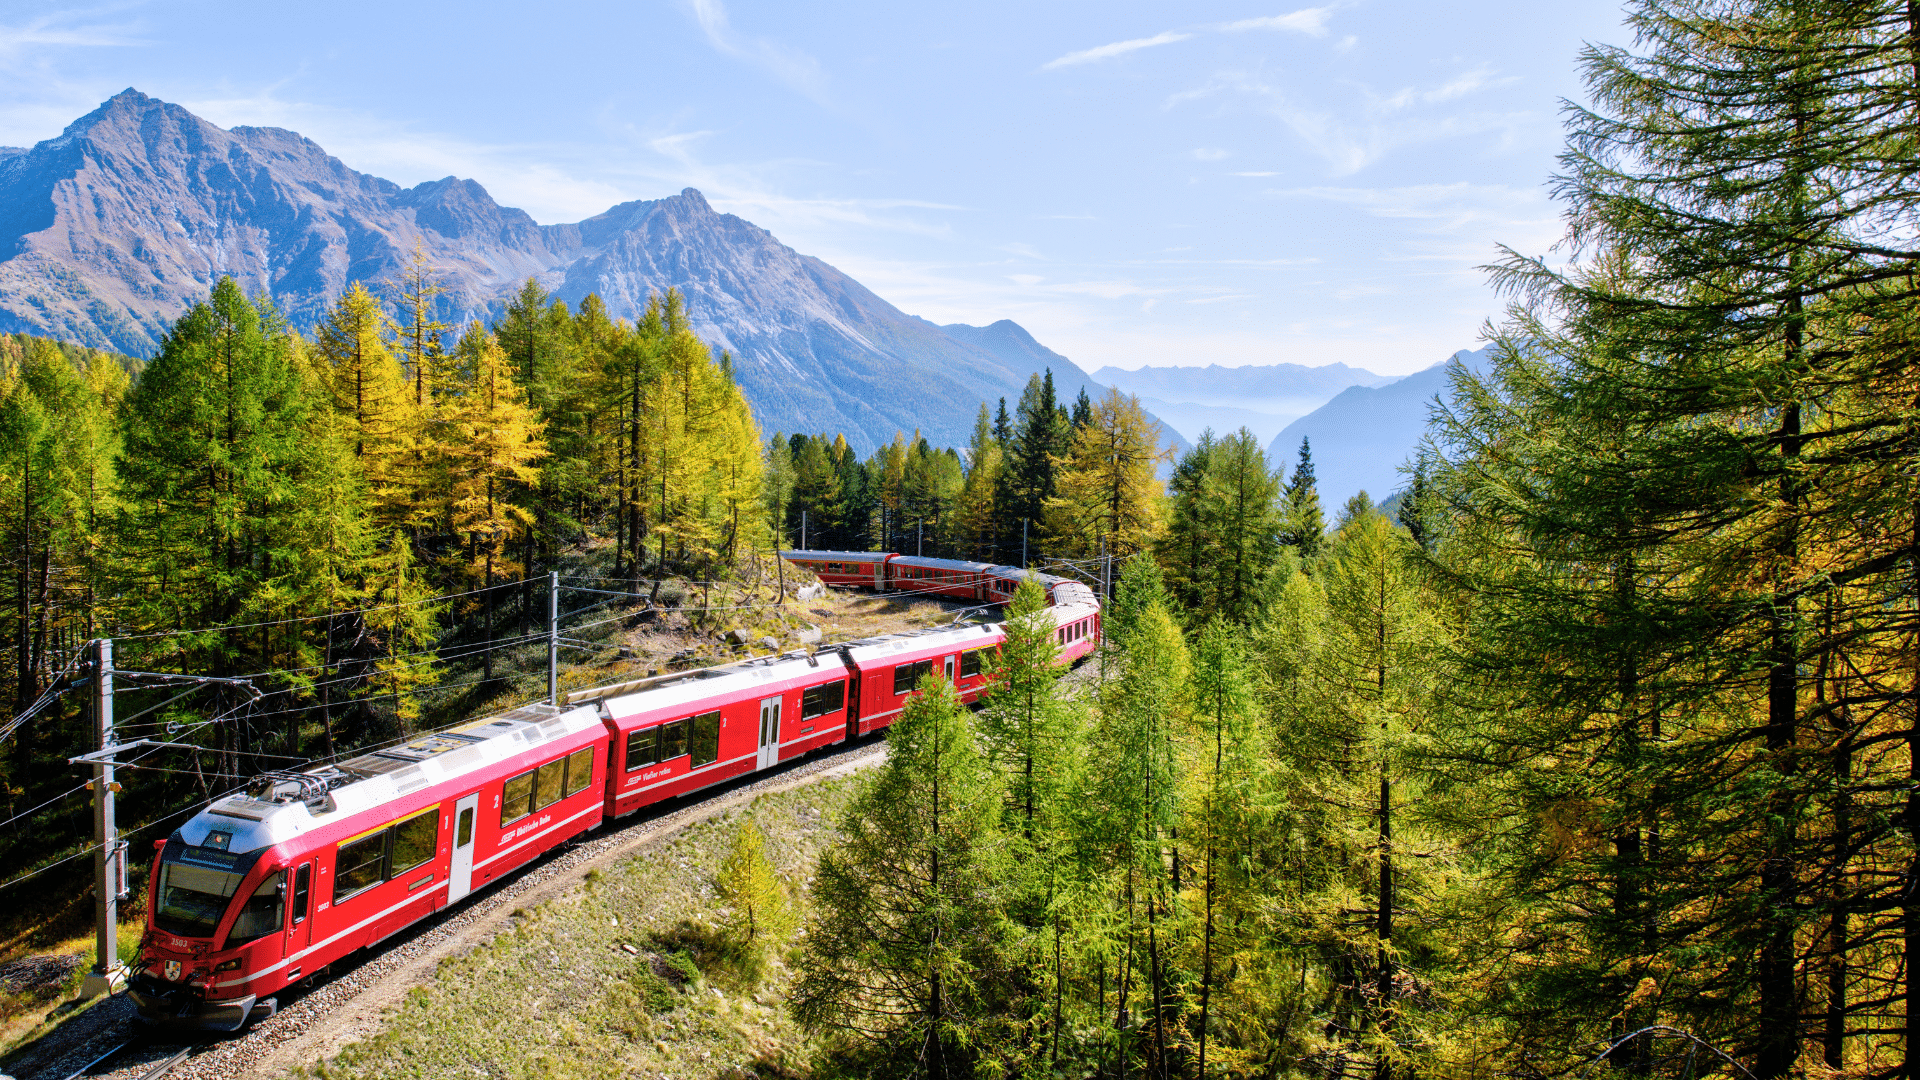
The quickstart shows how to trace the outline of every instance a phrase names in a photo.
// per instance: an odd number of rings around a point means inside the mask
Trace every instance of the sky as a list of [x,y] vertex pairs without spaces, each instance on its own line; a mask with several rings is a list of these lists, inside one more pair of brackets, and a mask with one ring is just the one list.
[[1341,362],[1386,374],[1409,374],[1472,346],[1502,304],[1479,269],[1506,247],[1544,255],[1562,231],[1547,185],[1561,144],[1561,103],[1582,96],[1577,57],[1585,42],[1630,45],[1617,0],[1421,3],[1402,0],[1134,2],[1130,0],[972,0],[965,4],[902,4],[895,0],[631,0],[558,4],[360,2],[237,5],[200,0],[157,0],[79,7],[13,2],[0,6],[0,146],[38,143],[127,86],[186,107],[214,123],[286,126],[314,140],[348,165],[407,186],[449,175],[471,178],[542,223],[577,221],[625,200],[661,198],[686,187],[846,272],[906,312],[942,323],[1014,320],[1083,368]]

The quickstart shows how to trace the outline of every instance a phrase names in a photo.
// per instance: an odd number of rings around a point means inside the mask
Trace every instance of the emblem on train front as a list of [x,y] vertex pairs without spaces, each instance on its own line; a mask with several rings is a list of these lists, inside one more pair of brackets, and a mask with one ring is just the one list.
[[182,962],[177,960],[167,960],[164,966],[164,976],[169,981],[175,982],[179,981],[182,970]]

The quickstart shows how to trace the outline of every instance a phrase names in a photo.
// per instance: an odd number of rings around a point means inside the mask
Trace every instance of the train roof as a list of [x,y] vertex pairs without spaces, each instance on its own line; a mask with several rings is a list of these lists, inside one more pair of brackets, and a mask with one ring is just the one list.
[[819,550],[784,550],[779,553],[780,557],[790,560],[828,560],[846,562],[866,563],[883,562],[896,557],[892,553],[878,552],[862,552]]
[[999,569],[996,564],[915,556],[897,556],[891,561],[897,565],[963,570],[978,573]]
[[780,686],[819,672],[823,666],[844,674],[844,668],[828,654],[793,652],[715,667],[696,669],[569,695],[569,701],[595,701],[616,721],[647,712],[674,709],[692,703],[726,695]]
[[841,643],[840,647],[846,649],[856,662],[929,648],[937,650],[967,644],[971,639],[990,638],[1002,632],[998,624],[987,623],[944,627],[875,636]]
[[229,832],[228,850],[241,854],[274,845],[433,785],[478,771],[551,741],[601,726],[596,710],[588,707],[565,709],[535,703],[500,715],[478,719],[339,762],[296,772],[264,772],[246,792],[216,800],[177,831],[187,843],[200,845],[211,831]]

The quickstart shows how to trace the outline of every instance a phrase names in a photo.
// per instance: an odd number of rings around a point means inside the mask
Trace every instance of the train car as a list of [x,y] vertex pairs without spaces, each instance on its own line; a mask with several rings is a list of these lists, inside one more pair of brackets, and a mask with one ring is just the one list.
[[601,823],[605,808],[607,731],[596,709],[534,705],[309,771],[265,773],[246,793],[217,800],[157,846],[150,882],[149,929],[142,940],[142,968],[129,980],[128,992],[142,1018],[185,1029],[238,1030],[254,1012],[272,1013],[275,993],[358,949],[367,947]]
[[592,691],[569,697],[570,702],[593,697],[612,736],[613,769],[608,788],[609,812],[615,816],[628,815],[651,803],[689,793],[733,777],[768,767],[848,738],[848,681],[856,676],[835,654],[823,651],[812,655],[793,653],[651,679],[617,688],[611,693]]
[[1003,631],[995,624],[954,627],[861,639],[840,646],[849,664],[859,669],[856,732],[861,735],[886,727],[898,718],[907,698],[926,674],[937,673],[954,683],[964,701],[974,703],[986,685],[986,657],[1006,639]]
[[890,591],[938,595],[959,600],[987,602],[986,587],[989,572],[996,568],[992,564],[911,556],[896,556],[885,563]]
[[887,591],[886,563],[897,556],[882,552],[848,552],[821,550],[792,550],[779,552],[781,558],[812,571],[822,582],[829,585],[862,588],[877,592]]
[[808,569],[828,583],[884,591],[938,595],[953,599],[1008,605],[1021,582],[1031,577],[1046,591],[1050,605],[1096,602],[1094,591],[1079,581],[1020,568],[985,563],[870,552],[860,553],[825,551],[789,550],[779,552],[783,559]]
[[1078,584],[1066,579],[1016,567],[995,565],[988,568],[983,574],[983,599],[988,602],[1004,605],[1011,603],[1020,583],[1030,578],[1038,582],[1048,595],[1049,603],[1055,603],[1054,593],[1061,584]]
[[1062,604],[1049,607],[1048,612],[1055,623],[1056,645],[1059,650],[1060,664],[1075,663],[1092,652],[1100,640],[1101,628],[1101,609],[1097,602],[1091,601],[1092,591],[1088,590],[1087,602]]

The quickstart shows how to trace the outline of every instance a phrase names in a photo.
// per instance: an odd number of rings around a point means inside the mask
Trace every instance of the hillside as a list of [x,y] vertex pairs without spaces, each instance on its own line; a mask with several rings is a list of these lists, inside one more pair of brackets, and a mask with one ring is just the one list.
[[1268,449],[1269,461],[1291,471],[1302,439],[1310,440],[1321,502],[1331,519],[1346,500],[1363,489],[1378,503],[1407,483],[1399,468],[1409,458],[1424,433],[1432,401],[1447,390],[1448,369],[1455,363],[1463,363],[1473,370],[1481,370],[1487,358],[1487,349],[1471,352],[1462,350],[1449,359],[1385,386],[1351,386],[1311,413],[1290,424],[1275,437]]
[[1098,385],[1069,360],[1041,346],[1015,323],[943,327],[909,316],[824,261],[797,253],[751,222],[713,210],[699,191],[621,204],[582,222],[541,226],[522,210],[501,206],[475,181],[450,177],[408,188],[356,171],[297,133],[277,128],[219,128],[182,108],[128,89],[35,147],[0,149],[0,331],[33,332],[140,357],[151,356],[168,327],[223,274],[233,275],[247,292],[266,291],[295,327],[309,327],[351,281],[387,282],[420,243],[448,286],[439,317],[455,325],[499,316],[509,295],[530,277],[571,305],[597,292],[616,318],[637,316],[650,294],[677,287],[687,295],[696,333],[735,357],[735,370],[764,432],[844,432],[860,452],[916,427],[935,444],[964,444],[979,403],[1018,397],[1029,375],[1051,366],[1064,399]]

